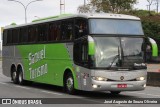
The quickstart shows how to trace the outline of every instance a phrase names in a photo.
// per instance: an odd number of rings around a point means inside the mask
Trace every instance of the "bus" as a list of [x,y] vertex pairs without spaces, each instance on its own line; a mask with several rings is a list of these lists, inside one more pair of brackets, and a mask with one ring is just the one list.
[[91,91],[108,91],[114,94],[118,94],[123,91],[135,91],[144,90],[146,86],[147,72],[147,66],[144,59],[145,53],[145,38],[144,33],[142,27],[140,18],[134,16],[119,14],[74,14],[70,15],[57,16],[53,18],[45,20],[44,19],[21,25],[7,26],[4,28],[3,35],[3,47],[2,66],[4,75],[10,77],[13,83],[23,85],[28,81],[54,85],[64,87],[65,91],[70,94],[74,94],[76,90]]

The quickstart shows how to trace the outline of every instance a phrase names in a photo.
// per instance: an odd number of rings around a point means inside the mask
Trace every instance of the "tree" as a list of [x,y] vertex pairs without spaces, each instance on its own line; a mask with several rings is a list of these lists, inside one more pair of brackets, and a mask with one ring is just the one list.
[[79,13],[82,13],[93,12],[91,11],[96,12],[105,12],[106,14],[106,12],[110,13],[108,12],[115,13],[120,13],[122,12],[131,10],[133,5],[134,4],[138,1],[136,0],[90,0],[90,4],[86,5],[79,6],[78,9]]
[[111,12],[115,13],[119,13],[132,10],[133,6],[133,4],[136,4],[137,0],[108,0],[110,1],[111,11]]
[[13,22],[14,23],[9,24],[12,25],[17,25],[17,24]]
[[78,7],[79,14],[80,13],[91,13],[90,4],[86,4],[88,5],[83,5]]
[[147,0],[148,4],[147,7],[148,5],[149,14],[151,10],[151,6],[153,2],[153,0]]
[[160,0],[155,0],[156,7],[157,9],[157,14],[159,11],[159,6]]

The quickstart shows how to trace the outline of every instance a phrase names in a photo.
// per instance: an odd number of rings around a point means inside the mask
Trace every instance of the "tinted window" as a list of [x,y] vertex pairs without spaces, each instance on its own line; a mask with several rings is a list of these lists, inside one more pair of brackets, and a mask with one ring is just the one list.
[[20,43],[27,43],[28,41],[28,27],[24,27],[20,29]]
[[62,24],[61,28],[62,34],[62,40],[72,40],[73,38],[73,24],[74,24],[73,20],[70,19],[70,20],[63,21]]
[[61,39],[60,33],[61,27],[60,22],[53,22],[49,24],[49,30],[48,41],[57,41]]
[[12,32],[12,43],[18,43],[19,41],[19,29],[17,28],[18,29],[13,29]]
[[132,20],[126,20],[110,19],[90,19],[89,24],[90,22],[90,33],[93,34],[118,34],[133,35],[144,35],[142,28],[141,23],[140,21]]
[[82,37],[82,36],[86,36],[88,32],[87,28],[88,30],[88,28],[86,19],[76,19],[75,26],[75,39]]
[[7,35],[8,33],[7,39],[7,43],[10,44],[12,43],[12,30],[8,30],[8,31]]
[[48,29],[48,25],[46,24],[41,24],[43,25],[38,25],[38,41],[42,42],[47,41]]
[[77,42],[75,42],[74,47],[74,61],[79,64],[82,64],[84,66],[88,66],[88,44],[87,40],[81,40]]
[[6,45],[7,43],[7,36],[8,30],[4,30],[3,35],[3,45]]
[[37,26],[31,26],[30,28],[29,26],[28,34],[29,38],[28,36],[29,42],[35,42],[37,40],[38,30]]

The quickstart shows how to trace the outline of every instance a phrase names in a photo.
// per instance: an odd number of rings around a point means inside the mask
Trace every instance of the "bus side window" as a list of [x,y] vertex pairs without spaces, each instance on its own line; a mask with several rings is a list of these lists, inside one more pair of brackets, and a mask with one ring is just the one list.
[[8,30],[4,30],[3,35],[3,45],[7,45],[7,42]]
[[17,43],[19,42],[19,29],[17,28],[12,30],[12,34],[13,38],[12,36],[13,40],[12,42],[16,44]]
[[61,29],[62,33],[62,40],[64,40],[69,41],[73,39],[73,20],[71,19],[69,19],[64,21],[63,20]]
[[80,63],[81,62],[81,58],[82,56],[81,55],[82,51],[81,53],[82,49],[81,51],[81,46],[80,42],[75,42],[74,45],[74,52],[73,57],[74,55],[74,60],[76,63]]
[[54,25],[54,40],[55,42],[58,38],[58,25]]
[[17,43],[21,42],[20,41],[19,37],[20,39],[20,28],[18,28],[17,31],[17,35],[16,40],[17,38],[16,43]]
[[62,40],[65,40],[66,36],[66,30],[67,32],[66,26],[67,28],[67,22],[66,21],[62,21],[61,26],[61,32]]
[[28,41],[28,27],[24,27],[20,29],[20,39],[21,43],[27,43]]
[[11,44],[12,42],[12,30],[10,30],[12,29],[8,30],[7,40],[7,44]]
[[61,29],[61,23],[59,22],[55,23],[57,24],[56,29],[56,41],[61,41],[62,40]]
[[43,28],[44,37],[44,41],[47,41],[48,36],[49,24],[46,24],[43,26],[44,30]]
[[31,42],[32,42],[32,27],[29,27],[28,30],[28,41]]
[[48,41],[54,41],[55,39],[55,34],[54,36],[55,30],[55,28],[54,23],[50,23],[49,26],[49,30]]
[[29,37],[29,42],[35,42],[37,38],[38,31],[37,26],[33,26],[29,28],[29,35],[28,33]]
[[87,35],[87,27],[88,29],[87,25],[87,21],[83,19],[77,19],[75,23],[75,39],[78,39],[79,38]]
[[13,29],[12,32],[12,44],[16,43],[16,35],[17,37],[16,33],[16,29]]
[[83,40],[81,41],[75,42],[74,47],[74,61],[79,64],[84,65],[82,66],[88,67],[88,50],[87,41]]
[[73,22],[74,24],[73,20],[69,20],[66,28],[67,28],[66,33],[66,40],[73,40]]
[[38,32],[39,30],[38,34],[39,32],[38,36],[38,40],[39,42],[43,42],[47,41],[47,37],[48,33],[47,34],[48,28],[47,24],[40,24],[42,25],[38,25]]

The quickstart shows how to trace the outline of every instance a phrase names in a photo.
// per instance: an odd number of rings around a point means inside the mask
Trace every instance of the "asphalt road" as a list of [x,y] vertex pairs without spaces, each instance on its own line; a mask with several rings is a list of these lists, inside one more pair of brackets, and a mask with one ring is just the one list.
[[[148,85],[144,91],[141,91],[123,92],[119,95],[113,95],[108,92],[90,92],[78,91],[76,95],[69,95],[63,92],[62,88],[60,87],[53,86],[44,84],[34,83],[32,85],[22,86],[16,85],[12,83],[10,78],[6,77],[2,74],[1,61],[0,64],[0,98],[74,98],[74,99],[77,98],[83,102],[87,102],[92,103],[94,104],[79,104],[76,106],[81,107],[87,106],[90,107],[92,106],[97,107],[104,107],[108,106],[115,107],[136,107],[134,106],[141,107],[150,107],[151,105],[151,104],[106,104],[100,104],[98,103],[103,103],[105,100],[110,99],[121,99],[128,98],[126,99],[137,98],[160,98],[160,87],[149,87]],[[69,107],[73,105],[67,104],[59,105],[61,104],[55,105],[34,105],[34,107],[43,107],[45,106],[49,107],[60,106]],[[159,107],[159,104],[152,104],[153,105],[151,106]],[[8,107],[8,105],[0,105],[0,107]],[[21,107],[22,105],[13,105],[16,107]],[[29,107],[29,105],[23,105],[25,107]],[[12,105],[11,105],[12,107],[14,106]],[[63,100],[65,99],[61,99]],[[61,101],[63,102],[65,101]],[[98,104],[95,104],[96,103]]]

